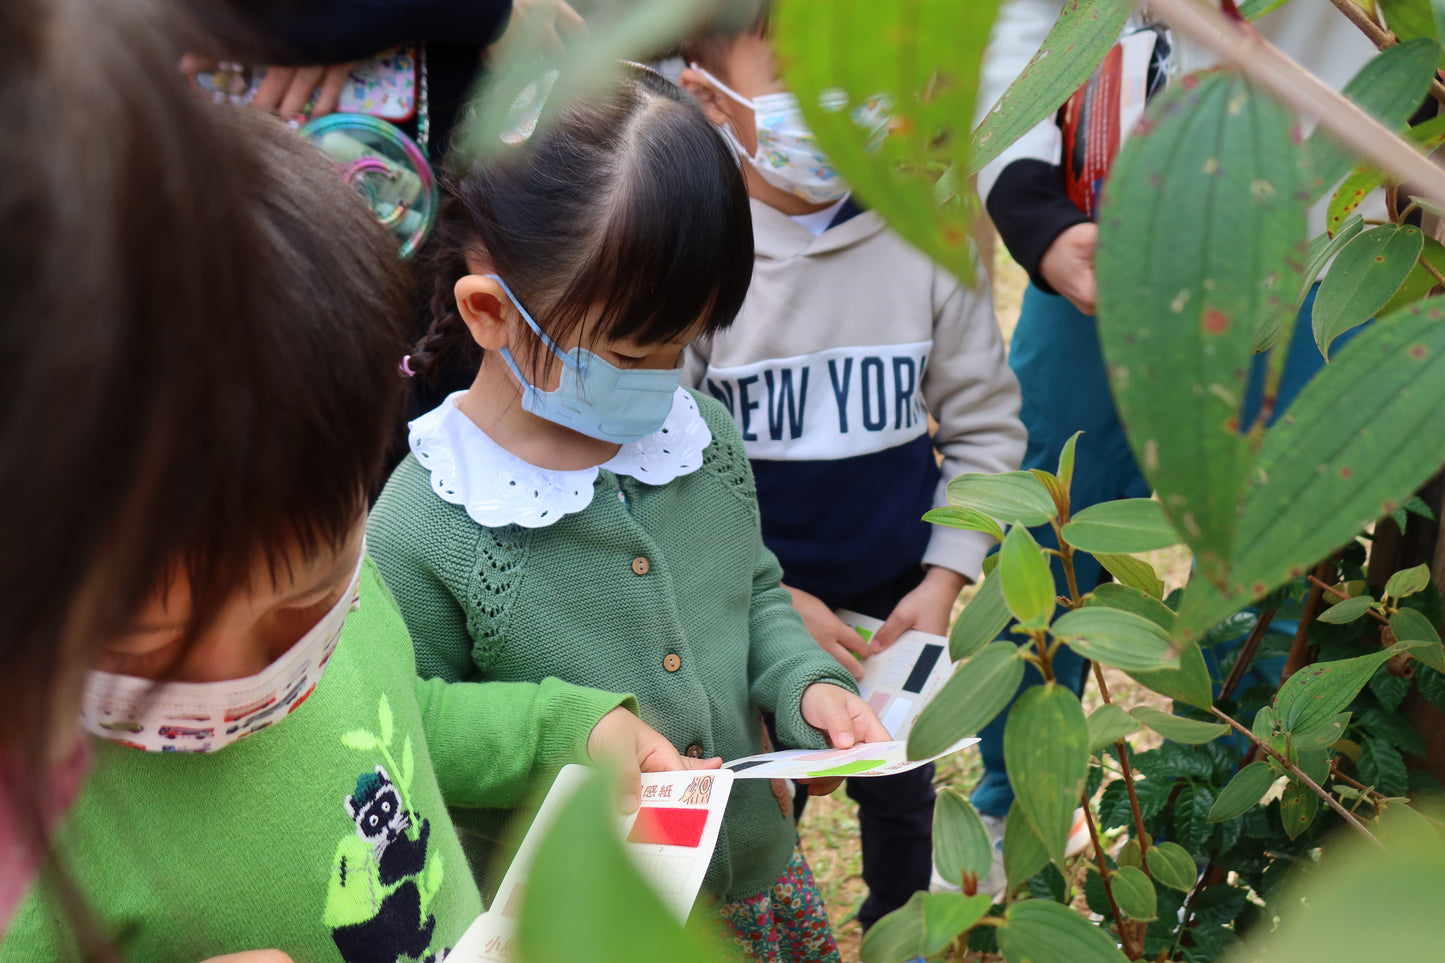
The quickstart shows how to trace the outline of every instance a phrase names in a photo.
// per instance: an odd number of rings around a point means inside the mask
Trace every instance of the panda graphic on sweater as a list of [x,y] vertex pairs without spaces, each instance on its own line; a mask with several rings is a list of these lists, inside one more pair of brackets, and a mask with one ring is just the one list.
[[386,769],[379,765],[358,777],[354,792],[342,803],[356,830],[339,842],[333,862],[324,917],[342,959],[349,963],[396,963],[401,960],[440,963],[446,952],[428,953],[436,923],[427,907],[442,881],[441,857],[435,854],[428,860],[429,820],[421,819],[418,826]]

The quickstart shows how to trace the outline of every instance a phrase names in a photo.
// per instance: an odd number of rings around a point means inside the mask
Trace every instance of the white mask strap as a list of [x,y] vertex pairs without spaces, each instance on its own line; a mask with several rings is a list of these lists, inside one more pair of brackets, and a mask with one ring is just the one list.
[[756,111],[754,102],[735,91],[704,68],[695,62],[691,62],[690,67],[701,74],[711,84],[720,91],[743,106]]

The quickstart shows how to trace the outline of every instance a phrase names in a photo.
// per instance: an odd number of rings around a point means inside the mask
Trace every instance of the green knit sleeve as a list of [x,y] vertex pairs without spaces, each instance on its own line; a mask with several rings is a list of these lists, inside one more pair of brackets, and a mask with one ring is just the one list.
[[605,714],[620,706],[638,712],[634,697],[574,686],[553,678],[537,683],[454,683],[418,678],[417,692],[425,733],[441,792],[448,805],[475,808],[509,808],[523,803],[538,787],[544,788],[565,764],[588,762],[587,741],[592,730]]
[[415,649],[418,674],[454,683],[474,677],[473,644],[466,625],[466,612],[460,599],[465,597],[466,556],[474,551],[477,527],[470,531],[457,524],[455,509],[432,494],[426,470],[409,454],[391,477],[371,513],[367,527],[367,547],[400,608]]
[[704,457],[704,467],[751,507],[753,531],[738,535],[753,539],[755,554],[752,598],[749,615],[749,647],[748,666],[751,702],[775,716],[779,738],[789,748],[822,748],[825,737],[803,720],[800,708],[803,691],[816,682],[828,682],[856,693],[856,683],[848,672],[812,640],[781,582],[782,570],[775,556],[763,543],[753,476],[737,426],[720,403],[694,392],[714,439]]

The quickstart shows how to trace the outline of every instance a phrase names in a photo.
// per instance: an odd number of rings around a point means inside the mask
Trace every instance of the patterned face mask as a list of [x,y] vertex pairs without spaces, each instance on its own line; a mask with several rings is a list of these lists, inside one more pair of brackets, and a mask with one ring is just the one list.
[[[767,182],[812,203],[832,203],[844,197],[850,189],[822,151],[803,117],[796,95],[785,92],[748,99],[737,93],[705,69],[691,65],[722,93],[753,112],[758,143],[757,150],[750,156],[730,128],[723,126],[720,131],[738,153],[746,158]],[[888,125],[886,98],[870,98],[854,110],[853,119],[874,138],[880,137]],[[842,106],[836,97],[827,97],[824,105],[832,110]]]
[[158,683],[153,680],[92,670],[88,676],[83,698],[82,724],[87,731],[106,739],[144,751],[215,752],[286,717],[304,702],[316,685],[337,644],[348,615],[359,606],[359,584],[365,551],[349,584],[332,608],[278,659],[253,676],[211,683]]

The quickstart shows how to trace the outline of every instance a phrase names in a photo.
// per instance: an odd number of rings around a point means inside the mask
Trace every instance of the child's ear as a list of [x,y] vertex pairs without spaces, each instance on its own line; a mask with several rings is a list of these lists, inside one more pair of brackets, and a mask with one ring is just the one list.
[[508,325],[504,312],[510,302],[500,284],[493,278],[477,274],[469,274],[459,279],[454,286],[455,299],[461,318],[470,331],[475,342],[484,349],[492,350],[507,346]]
[[688,67],[681,72],[679,79],[680,85],[686,90],[699,102],[707,119],[717,127],[730,122],[732,118],[724,107],[724,95],[715,88],[699,70]]

